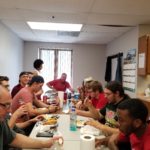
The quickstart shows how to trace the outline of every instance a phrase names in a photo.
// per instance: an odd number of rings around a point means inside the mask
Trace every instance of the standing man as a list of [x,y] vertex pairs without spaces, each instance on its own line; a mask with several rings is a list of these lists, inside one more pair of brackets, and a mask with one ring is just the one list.
[[47,85],[48,87],[53,89],[57,91],[61,91],[66,92],[66,89],[69,89],[72,93],[74,91],[68,82],[66,81],[67,75],[66,73],[62,73],[61,77],[60,78],[60,79],[53,80],[47,83]]
[[23,135],[16,133],[9,128],[5,119],[6,114],[10,112],[11,101],[11,97],[9,93],[4,87],[0,86],[0,142],[0,150],[6,150],[5,147],[7,147],[9,145],[20,148],[49,148],[53,145],[54,141],[59,139],[61,137],[56,137],[51,139],[45,140],[44,141],[40,140],[33,139]]
[[33,66],[35,70],[32,72],[34,76],[37,75],[41,75],[41,72],[40,71],[42,70],[44,62],[42,62],[44,61],[40,59],[36,59],[33,63]]

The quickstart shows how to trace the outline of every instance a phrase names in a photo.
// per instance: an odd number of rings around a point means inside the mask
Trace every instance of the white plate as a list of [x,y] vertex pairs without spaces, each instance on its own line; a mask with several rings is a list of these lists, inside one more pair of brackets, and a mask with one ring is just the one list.
[[56,127],[58,126],[58,123],[51,125],[41,125],[40,128],[40,132],[45,131],[47,131],[51,129],[49,128]]
[[86,125],[84,123],[86,122],[83,120],[77,120],[77,123],[76,124],[78,128],[80,128]]
[[101,134],[101,131],[98,129],[92,126],[88,125],[85,126],[80,129],[80,133],[83,134],[89,134],[97,136]]

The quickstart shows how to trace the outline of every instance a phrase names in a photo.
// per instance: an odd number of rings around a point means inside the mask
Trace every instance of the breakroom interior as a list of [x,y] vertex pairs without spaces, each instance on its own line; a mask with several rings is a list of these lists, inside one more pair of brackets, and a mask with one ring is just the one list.
[[[0,5],[0,75],[7,75],[10,79],[10,84],[12,88],[18,81],[18,74],[23,70],[33,70],[32,64],[34,59],[38,58],[38,52],[39,48],[68,48],[73,50],[73,87],[80,85],[83,79],[89,75],[105,84],[104,75],[105,77],[106,63],[107,57],[118,53],[122,52],[124,57],[126,57],[127,53],[130,49],[136,49],[136,63],[138,68],[138,41],[139,37],[150,33],[150,11],[149,7],[150,3],[148,0],[143,1],[141,0],[134,1],[128,0],[124,1],[116,0],[117,1],[111,0],[108,1],[104,0],[44,0],[20,0],[22,1],[15,0],[11,1],[7,0],[3,1],[1,0]],[[27,21],[50,22],[73,23],[81,23],[83,26],[78,36],[74,37],[73,36],[57,35],[57,32],[32,30],[27,24]],[[134,92],[126,91],[131,96],[135,96],[146,89],[150,80],[149,75],[142,76],[138,75],[138,70],[136,67],[136,87]],[[115,64],[112,69],[112,75],[114,75],[116,68]]]

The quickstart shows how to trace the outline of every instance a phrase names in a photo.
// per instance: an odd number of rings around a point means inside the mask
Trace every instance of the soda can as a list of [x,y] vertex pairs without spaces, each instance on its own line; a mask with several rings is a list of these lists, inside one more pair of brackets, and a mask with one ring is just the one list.
[[46,103],[47,103],[47,95],[44,95],[43,98],[43,102]]

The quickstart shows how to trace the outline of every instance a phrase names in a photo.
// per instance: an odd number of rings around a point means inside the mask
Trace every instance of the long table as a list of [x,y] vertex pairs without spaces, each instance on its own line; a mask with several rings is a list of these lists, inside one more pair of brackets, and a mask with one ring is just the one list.
[[[69,125],[70,121],[69,119],[70,119],[69,115],[65,114],[61,114],[58,116],[60,116],[58,120],[58,130],[62,135],[64,139],[64,141],[63,150],[80,150],[80,129],[77,129],[77,131],[70,131]],[[36,135],[40,128],[40,125],[35,125],[30,135],[30,137],[35,138],[41,139],[45,139],[46,138],[36,137]],[[87,120],[88,118],[83,117],[79,116],[77,116],[77,119],[83,120]],[[52,150],[52,148],[47,149],[43,148],[42,150]],[[103,148],[103,150],[108,150],[108,148]],[[25,150],[34,150],[32,149],[22,149]]]

